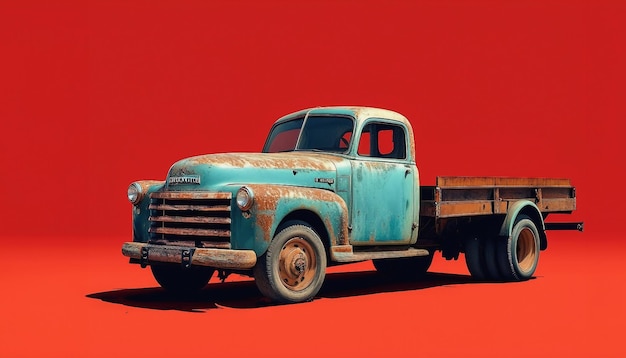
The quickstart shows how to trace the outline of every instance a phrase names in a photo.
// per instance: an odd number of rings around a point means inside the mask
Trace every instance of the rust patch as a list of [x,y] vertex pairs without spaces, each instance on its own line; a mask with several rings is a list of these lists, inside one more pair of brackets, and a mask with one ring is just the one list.
[[[331,238],[331,245],[337,244],[341,245],[347,243],[348,239],[347,225],[348,219],[348,209],[345,203],[333,192],[321,189],[272,185],[255,184],[253,185],[248,185],[255,193],[255,206],[254,210],[260,212],[257,218],[258,224],[264,230],[265,240],[271,240],[270,233],[271,227],[275,220],[275,215],[278,203],[282,198],[305,199],[309,202],[328,202],[335,203],[341,207],[340,232],[334,232],[329,218],[325,217],[323,221]],[[261,212],[267,212],[262,215]]]
[[328,232],[328,234],[330,238],[330,245],[333,246],[338,245],[337,238],[337,236],[333,229],[333,227],[328,217],[323,218],[323,222]]
[[166,192],[155,192],[151,194],[151,198],[164,199],[231,199],[232,194],[227,192],[204,192],[194,191],[180,192],[168,191]]
[[352,253],[353,251],[353,247],[350,245],[333,245],[332,250],[333,252],[337,253],[341,252],[342,253]]
[[140,185],[142,192],[142,193],[146,193],[150,187],[157,185],[161,185],[165,183],[165,181],[151,180],[143,180],[141,181],[137,181],[136,183]]
[[168,234],[182,236],[198,236],[203,237],[210,236],[228,238],[231,236],[230,230],[207,229],[185,228],[154,227],[150,227],[148,231],[152,233],[163,234]]
[[192,264],[206,266],[229,269],[250,269],[256,264],[256,254],[251,250],[229,250],[219,249],[201,248],[195,250],[194,256],[192,258]]
[[550,178],[526,178],[504,177],[437,177],[437,186],[444,188],[450,188],[459,187],[463,188],[474,187],[563,187],[567,188],[571,187],[570,180],[568,179]]
[[[196,248],[191,259],[191,265],[208,266],[216,268],[233,269],[251,269],[256,263],[256,255],[254,251],[250,250],[236,250],[217,248]],[[147,253],[147,260],[153,262],[164,262],[181,263],[182,253],[190,248],[177,246],[154,245],[142,243],[127,242],[123,244],[122,251],[123,255],[135,259],[141,259],[144,248]]]
[[263,230],[264,236],[264,241],[268,242],[272,240],[270,235],[272,227],[274,220],[274,216],[269,214],[258,214],[256,220],[256,224]]
[[300,169],[308,169],[326,171],[330,171],[335,170],[335,163],[340,163],[343,159],[337,157],[332,155],[321,153],[311,153],[307,152],[304,156],[302,152],[289,152],[287,153],[233,153],[211,154],[193,157],[188,159],[189,164],[204,164],[220,166],[227,166],[241,168],[247,167],[260,168],[286,168],[295,170]]

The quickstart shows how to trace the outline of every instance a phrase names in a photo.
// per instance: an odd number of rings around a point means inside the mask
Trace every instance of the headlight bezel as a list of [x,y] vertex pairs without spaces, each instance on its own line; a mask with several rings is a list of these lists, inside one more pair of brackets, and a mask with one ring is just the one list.
[[236,195],[235,200],[239,209],[243,212],[249,211],[254,203],[254,194],[251,188],[243,186],[237,191]]
[[143,198],[145,193],[144,192],[142,187],[139,183],[135,182],[134,182],[129,185],[129,186],[127,190],[127,197],[130,203],[134,205],[137,205]]

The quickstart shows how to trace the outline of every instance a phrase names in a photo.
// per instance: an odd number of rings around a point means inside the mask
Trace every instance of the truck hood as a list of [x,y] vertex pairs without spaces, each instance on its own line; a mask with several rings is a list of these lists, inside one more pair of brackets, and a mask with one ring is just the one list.
[[235,184],[272,184],[316,187],[333,190],[336,179],[336,166],[346,160],[339,156],[323,153],[302,151],[300,152],[270,153],[230,153],[202,155],[180,160],[170,168],[166,182],[167,190],[217,190],[224,185]]

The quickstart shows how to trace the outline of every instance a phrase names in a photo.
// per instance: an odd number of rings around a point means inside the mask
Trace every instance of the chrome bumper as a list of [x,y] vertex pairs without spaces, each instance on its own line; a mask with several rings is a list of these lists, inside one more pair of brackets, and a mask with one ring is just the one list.
[[181,246],[166,246],[135,242],[125,242],[122,247],[122,254],[144,265],[155,262],[174,263],[182,264],[186,266],[207,266],[215,268],[228,269],[249,269],[255,266],[257,258],[256,253],[252,250],[241,250],[187,247]]

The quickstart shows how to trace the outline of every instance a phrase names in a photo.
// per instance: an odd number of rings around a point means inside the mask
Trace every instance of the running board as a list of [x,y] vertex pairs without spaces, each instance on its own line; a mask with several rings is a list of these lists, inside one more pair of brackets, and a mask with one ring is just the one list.
[[428,250],[411,248],[407,249],[397,250],[373,251],[357,252],[353,252],[351,245],[341,245],[339,246],[335,246],[331,248],[331,256],[334,261],[343,263],[363,261],[377,259],[399,258],[410,257],[429,256],[430,254]]

